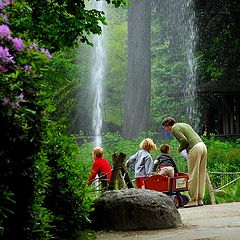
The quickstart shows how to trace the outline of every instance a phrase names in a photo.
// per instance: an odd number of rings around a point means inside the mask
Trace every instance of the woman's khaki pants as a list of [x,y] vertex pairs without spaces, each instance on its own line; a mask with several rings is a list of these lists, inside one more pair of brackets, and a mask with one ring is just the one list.
[[188,171],[189,175],[188,188],[189,194],[192,201],[203,200],[205,191],[206,168],[207,164],[207,150],[206,146],[203,142],[199,142],[189,151],[188,160]]

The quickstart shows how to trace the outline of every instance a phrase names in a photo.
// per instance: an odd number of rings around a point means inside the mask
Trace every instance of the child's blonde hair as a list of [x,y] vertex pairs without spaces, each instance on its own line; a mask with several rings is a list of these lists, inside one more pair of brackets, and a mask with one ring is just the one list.
[[144,149],[148,151],[154,150],[157,149],[156,144],[154,144],[153,140],[149,138],[147,138],[143,140],[140,144],[140,148]]
[[95,147],[93,150],[93,156],[95,156],[97,158],[101,158],[103,155],[103,149],[100,147]]

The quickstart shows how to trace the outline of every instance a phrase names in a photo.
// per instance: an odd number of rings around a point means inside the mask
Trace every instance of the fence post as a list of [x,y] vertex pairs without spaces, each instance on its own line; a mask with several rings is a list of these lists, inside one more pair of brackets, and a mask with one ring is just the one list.
[[119,178],[119,174],[120,170],[121,172],[125,177],[124,178],[125,183],[127,184],[128,188],[132,188],[134,187],[125,168],[124,163],[124,159],[125,161],[126,155],[123,153],[118,153],[120,154],[113,153],[115,154],[112,154],[113,167],[112,174],[110,181],[109,188],[107,189],[112,190],[116,189],[115,188],[116,183],[118,176]]

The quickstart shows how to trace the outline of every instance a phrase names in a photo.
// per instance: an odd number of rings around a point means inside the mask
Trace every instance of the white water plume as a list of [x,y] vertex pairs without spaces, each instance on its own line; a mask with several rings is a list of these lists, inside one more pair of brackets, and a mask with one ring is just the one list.
[[185,0],[183,7],[185,7],[183,9],[187,14],[186,13],[186,18],[188,19],[186,27],[185,38],[185,44],[187,52],[186,51],[188,70],[187,75],[187,79],[184,90],[184,95],[186,102],[186,113],[189,118],[189,121],[192,126],[197,130],[199,124],[197,116],[198,116],[198,105],[196,97],[196,68],[197,64],[196,61],[195,52],[197,36],[197,32],[196,19],[194,7],[194,1],[192,0]]
[[[94,133],[94,146],[101,146],[102,144],[102,138],[101,134],[102,126],[103,118],[102,120],[103,102],[103,81],[105,76],[106,56],[105,43],[106,45],[105,36],[105,30],[103,26],[104,25],[101,25],[102,29],[102,34],[100,35],[95,35],[93,38],[93,42],[94,46],[92,50],[92,59],[91,82],[91,90],[93,94],[93,114],[92,129]],[[106,10],[104,7],[104,1],[94,1],[93,5],[94,4],[93,8],[106,12]]]
[[[162,25],[161,24],[162,29],[159,35],[160,43],[164,38],[169,44],[169,63],[173,66],[178,66],[178,72],[172,72],[177,75],[181,81],[178,91],[183,95],[178,97],[181,101],[182,112],[181,115],[186,116],[186,121],[196,129],[198,125],[198,107],[196,95],[196,82],[197,78],[196,65],[197,67],[195,54],[196,50],[196,45],[198,34],[196,22],[195,7],[195,0],[160,0],[158,4],[157,14]],[[175,75],[169,77],[175,80]]]

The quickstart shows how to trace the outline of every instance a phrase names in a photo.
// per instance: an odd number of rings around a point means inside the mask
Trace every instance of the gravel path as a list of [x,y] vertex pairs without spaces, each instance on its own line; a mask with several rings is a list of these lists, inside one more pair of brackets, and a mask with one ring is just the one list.
[[230,203],[211,205],[206,205],[201,207],[187,208],[183,208],[179,209],[183,224],[181,227],[174,229],[147,231],[112,231],[106,232],[102,231],[97,233],[97,240],[161,240],[159,239],[170,240],[216,240],[220,239],[225,240],[240,240],[240,202],[233,202],[235,203]]

